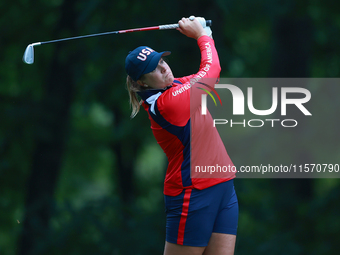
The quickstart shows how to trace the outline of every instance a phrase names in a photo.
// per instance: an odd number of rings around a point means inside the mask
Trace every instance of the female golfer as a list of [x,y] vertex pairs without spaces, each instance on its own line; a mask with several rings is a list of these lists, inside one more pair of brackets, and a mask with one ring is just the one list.
[[[147,112],[151,123],[151,128],[156,139],[168,158],[168,166],[164,183],[164,189],[166,213],[166,241],[164,251],[164,255],[221,255],[234,254],[238,217],[238,203],[233,184],[235,173],[227,170],[234,166],[214,125],[210,113],[202,114],[201,103],[200,99],[205,89],[211,92],[220,74],[220,67],[218,55],[213,41],[197,19],[191,20],[184,18],[179,21],[179,31],[188,37],[196,39],[201,53],[201,61],[199,71],[195,74],[180,78],[174,78],[171,69],[162,57],[170,54],[170,52],[157,52],[147,46],[141,46],[130,52],[126,58],[127,83],[132,109],[131,118],[138,113],[140,104],[138,96],[142,99],[142,105]],[[204,90],[195,88],[199,86]],[[194,92],[197,98],[193,97]]]

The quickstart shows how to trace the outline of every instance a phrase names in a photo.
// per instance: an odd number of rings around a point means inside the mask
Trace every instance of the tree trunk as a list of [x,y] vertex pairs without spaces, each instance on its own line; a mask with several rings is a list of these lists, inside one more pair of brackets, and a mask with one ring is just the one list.
[[[44,243],[47,239],[49,230],[49,220],[51,216],[55,190],[62,160],[67,129],[69,122],[69,114],[74,92],[74,81],[70,66],[72,66],[72,60],[67,63],[61,63],[59,58],[61,50],[59,44],[57,44],[50,71],[46,81],[47,86],[45,99],[41,102],[41,113],[37,129],[36,148],[33,157],[30,176],[27,185],[27,194],[25,204],[25,216],[19,246],[18,254],[22,255],[31,254],[37,255],[44,253]],[[55,34],[59,34],[60,31],[67,29],[74,28],[74,1],[64,1],[61,12],[62,12],[61,19]]]
[[[307,78],[309,75],[309,63],[311,55],[312,38],[312,24],[309,18],[296,19],[291,17],[286,18],[279,18],[274,26],[274,47],[271,76],[277,78],[296,78],[300,77]],[[316,237],[312,222],[305,216],[301,217],[299,210],[307,205],[313,197],[313,179],[275,179],[274,183],[278,193],[276,202],[278,203],[276,208],[280,208],[278,216],[280,227],[283,233],[294,231],[294,238],[297,244],[307,247],[308,242],[312,242]],[[300,110],[295,107],[290,109],[290,118],[299,119],[298,126],[291,129],[283,128],[278,132],[290,132],[292,139],[290,143],[298,152],[295,156],[293,164],[298,165],[313,162],[311,155],[308,152],[308,148],[304,148],[299,144],[299,140],[303,137],[304,128],[299,128],[304,126],[304,119],[300,119],[301,115]],[[289,84],[284,85],[289,87]]]

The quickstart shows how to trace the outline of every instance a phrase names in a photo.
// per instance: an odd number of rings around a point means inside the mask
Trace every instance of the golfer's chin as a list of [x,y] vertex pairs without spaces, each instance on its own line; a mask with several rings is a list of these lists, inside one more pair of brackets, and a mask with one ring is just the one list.
[[166,80],[166,82],[167,86],[173,85],[172,84],[174,80],[174,77],[171,75],[172,76],[169,75]]

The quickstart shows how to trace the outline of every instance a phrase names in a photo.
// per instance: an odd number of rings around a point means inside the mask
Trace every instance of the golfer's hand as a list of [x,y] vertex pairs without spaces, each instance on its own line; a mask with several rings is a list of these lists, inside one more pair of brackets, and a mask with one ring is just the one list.
[[180,31],[180,32],[188,37],[193,38],[197,40],[200,37],[204,35],[207,35],[204,29],[200,23],[197,19],[192,20],[192,21],[187,18],[183,18],[177,23],[179,24],[179,28],[176,29]]

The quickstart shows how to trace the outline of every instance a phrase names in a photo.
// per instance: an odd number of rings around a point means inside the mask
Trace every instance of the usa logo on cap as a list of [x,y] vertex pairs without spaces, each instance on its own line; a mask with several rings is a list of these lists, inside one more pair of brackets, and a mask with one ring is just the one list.
[[154,53],[154,50],[150,48],[147,47],[143,49],[142,50],[137,57],[139,60],[144,61],[146,60],[148,55],[150,55],[153,51]]
[[145,46],[141,46],[128,53],[125,62],[125,68],[128,75],[135,81],[139,80],[142,75],[146,74],[151,72],[157,67],[158,63],[162,56],[166,56],[172,53],[168,51],[161,52],[159,53],[149,47]]

